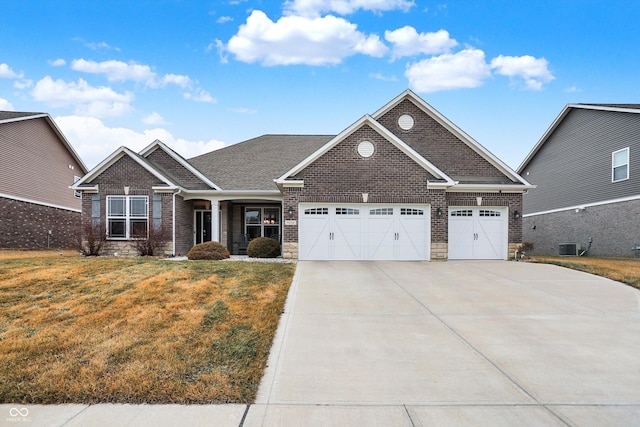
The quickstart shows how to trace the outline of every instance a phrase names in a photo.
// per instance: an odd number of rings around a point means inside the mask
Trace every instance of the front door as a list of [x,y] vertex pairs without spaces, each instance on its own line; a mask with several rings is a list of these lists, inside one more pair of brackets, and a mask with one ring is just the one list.
[[205,242],[211,241],[212,231],[211,226],[212,215],[211,211],[203,210],[195,210],[195,244],[199,244]]

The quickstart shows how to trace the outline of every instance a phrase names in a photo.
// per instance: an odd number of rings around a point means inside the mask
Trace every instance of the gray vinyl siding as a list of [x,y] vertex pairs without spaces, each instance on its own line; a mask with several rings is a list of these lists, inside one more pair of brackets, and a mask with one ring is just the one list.
[[[526,180],[538,187],[523,196],[523,212],[527,214],[640,195],[640,114],[580,109],[573,109],[566,116],[521,173]],[[629,180],[612,183],[612,152],[629,147]]]
[[84,172],[81,166],[76,162],[63,143],[51,128],[45,118],[36,118],[0,124],[0,193],[9,196],[80,211],[81,207],[81,199],[74,197],[74,191],[68,188],[74,183],[74,176],[83,176]]

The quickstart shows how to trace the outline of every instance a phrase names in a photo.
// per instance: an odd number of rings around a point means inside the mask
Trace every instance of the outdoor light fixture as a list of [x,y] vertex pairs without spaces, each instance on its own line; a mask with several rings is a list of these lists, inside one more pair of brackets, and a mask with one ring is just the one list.
[[294,210],[292,206],[289,206],[288,209],[288,215],[291,219],[292,216],[293,218]]
[[439,207],[438,207],[436,212],[437,216],[441,216],[442,214],[442,209]]
[[518,210],[515,210],[513,214],[514,219],[516,219],[520,218],[520,214]]

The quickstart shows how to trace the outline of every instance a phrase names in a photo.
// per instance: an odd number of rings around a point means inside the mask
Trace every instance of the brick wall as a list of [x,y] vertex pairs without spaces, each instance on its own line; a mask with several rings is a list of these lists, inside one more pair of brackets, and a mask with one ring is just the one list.
[[[503,178],[501,182],[510,183],[509,179],[497,169],[453,134],[409,100],[404,100],[378,119],[380,123],[445,173],[455,179],[459,177],[482,177]],[[414,120],[414,127],[406,132],[398,126],[398,118],[404,114],[410,114]]]
[[148,155],[147,159],[152,163],[164,171],[168,172],[168,177],[169,179],[173,178],[178,180],[179,184],[190,189],[206,189],[210,188],[191,172],[179,163],[177,162],[163,150],[158,148]]
[[78,237],[80,233],[80,213],[68,210],[56,208],[0,197],[0,248],[32,249],[41,248],[76,248]]
[[[589,206],[578,211],[574,209],[523,218],[523,240],[534,243],[533,255],[559,255],[559,245],[565,243],[576,243],[584,248],[588,247],[588,239],[592,237],[592,244],[588,254],[594,256],[610,256],[633,257],[634,253],[631,248],[640,244],[640,229],[637,224],[640,216],[640,199],[597,206]],[[635,255],[640,257],[640,252]]]
[[[89,184],[99,186],[100,196],[101,223],[106,224],[106,197],[112,195],[125,195],[125,186],[129,188],[128,195],[143,195],[148,196],[149,210],[149,227],[153,227],[154,207],[153,199],[154,193],[152,187],[163,183],[127,155],[118,160],[101,174],[92,180]],[[172,239],[172,226],[173,202],[171,193],[161,193],[162,199],[162,231],[167,239]],[[135,251],[131,245],[120,240],[109,240],[104,247],[104,252],[109,254],[116,252],[125,255],[135,255]],[[82,222],[91,219],[92,207],[92,193],[84,193],[82,200]],[[170,254],[171,248],[167,245],[166,255]]]

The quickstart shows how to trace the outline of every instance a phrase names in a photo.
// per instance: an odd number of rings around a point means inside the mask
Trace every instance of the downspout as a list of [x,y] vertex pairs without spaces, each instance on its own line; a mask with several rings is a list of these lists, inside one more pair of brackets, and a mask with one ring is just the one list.
[[176,195],[180,194],[182,189],[178,189],[178,191],[173,193],[172,219],[172,253],[175,258],[176,255]]

